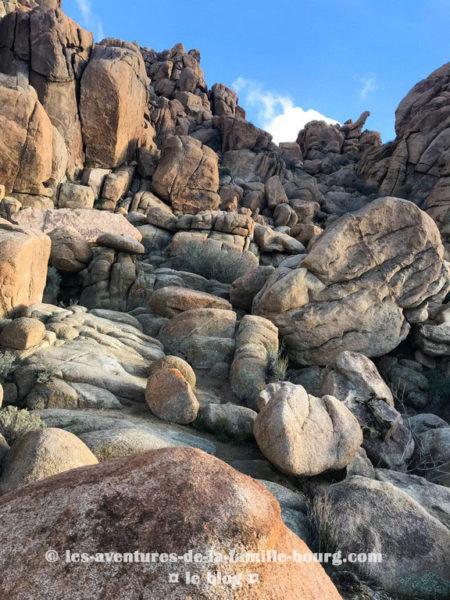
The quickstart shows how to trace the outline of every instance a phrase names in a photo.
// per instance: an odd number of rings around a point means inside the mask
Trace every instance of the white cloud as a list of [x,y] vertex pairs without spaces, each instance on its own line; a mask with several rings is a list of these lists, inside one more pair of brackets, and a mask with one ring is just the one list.
[[362,99],[367,99],[368,95],[376,91],[377,87],[376,76],[372,73],[360,78],[359,79],[361,83],[361,87],[359,91],[359,94]]
[[240,77],[232,85],[233,89],[241,96],[241,101],[244,106],[251,107],[256,110],[258,125],[273,135],[274,143],[296,141],[299,131],[309,122],[313,120],[321,120],[334,125],[337,121],[325,116],[313,109],[305,110],[299,106],[295,106],[292,98],[275,93],[264,89],[256,82]]
[[103,25],[100,19],[94,14],[90,0],[75,0],[84,22],[83,24],[94,32],[94,36],[96,40],[100,40],[105,37],[104,34]]

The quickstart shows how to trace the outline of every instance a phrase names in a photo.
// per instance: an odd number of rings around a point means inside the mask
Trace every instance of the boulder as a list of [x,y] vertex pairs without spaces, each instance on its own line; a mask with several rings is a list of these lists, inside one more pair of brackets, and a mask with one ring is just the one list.
[[123,215],[92,209],[55,209],[41,210],[29,208],[22,211],[14,218],[18,225],[39,230],[45,233],[49,233],[57,228],[65,228],[69,227],[77,229],[80,235],[88,242],[96,243],[99,237],[106,231],[110,234],[118,234],[124,236],[129,236],[138,241],[142,240],[142,236],[138,229],[131,225]]
[[170,207],[151,192],[139,192],[134,195],[130,208],[131,211],[137,210],[136,211],[142,212],[146,215],[148,224],[170,231],[176,229],[177,219]]
[[29,72],[29,82],[36,90],[40,101],[52,124],[57,128],[63,139],[68,153],[67,170],[72,177],[78,167],[83,167],[83,145],[78,107],[79,81],[90,55],[93,42],[92,34],[82,28],[59,9],[47,11],[47,7],[56,8],[57,2],[47,1],[39,3],[43,6],[25,15],[11,13],[2,21],[0,35],[0,71],[21,77],[24,70]]
[[260,393],[269,382],[272,363],[277,360],[279,351],[278,330],[271,322],[264,318],[245,314],[239,325],[236,337],[236,350],[230,372],[230,382],[232,390],[238,399],[254,410],[258,407],[257,399]]
[[31,431],[19,438],[13,445],[3,464],[2,475],[0,481],[0,490],[4,493],[12,491],[19,487],[27,485],[63,472],[83,466],[96,464],[98,461],[86,445],[73,434],[61,429],[49,428],[38,431]]
[[94,167],[113,168],[119,166],[128,160],[132,159],[144,133],[144,117],[146,109],[148,80],[143,59],[138,47],[134,44],[113,39],[105,39],[94,47],[88,64],[83,73],[80,86],[80,102],[79,107],[81,118],[83,139],[86,150],[86,159],[88,166]]
[[356,419],[343,403],[331,396],[320,398],[308,395],[305,389],[301,386],[283,382],[268,385],[260,397],[261,410],[256,419],[254,427],[255,438],[260,449],[266,458],[284,473],[299,476],[314,476],[329,470],[343,469],[352,461],[362,443],[362,433]]
[[65,182],[59,187],[58,206],[59,208],[72,209],[93,209],[95,198],[94,193],[91,187],[70,182]]
[[155,290],[151,295],[149,304],[153,313],[170,318],[188,310],[202,308],[214,308],[226,310],[232,310],[231,304],[226,300],[208,293],[182,287],[168,286]]
[[225,437],[238,440],[253,440],[253,426],[257,413],[249,408],[229,403],[223,404],[218,404],[208,403],[201,407],[197,419],[194,426],[212,433],[217,437]]
[[403,420],[401,414],[394,408],[394,398],[390,389],[383,380],[372,361],[363,355],[354,352],[344,351],[338,355],[333,369],[328,371],[322,383],[321,393],[331,395],[341,400],[357,419],[364,433],[364,440],[363,445],[369,457],[374,464],[397,469],[405,469],[407,462],[411,457],[414,449],[414,439],[408,426]]
[[265,193],[267,204],[270,209],[274,209],[280,204],[288,202],[288,199],[279,176],[275,175],[270,177],[265,184]]
[[7,348],[11,348],[17,350],[26,350],[41,343],[44,338],[46,330],[44,325],[40,320],[33,318],[23,317],[12,320],[0,333],[0,345]]
[[[149,571],[140,563],[114,562],[114,578],[104,564],[79,562],[76,569],[68,569],[64,559],[51,563],[42,559],[49,547],[62,555],[66,551],[96,553],[111,548],[115,551],[132,553],[139,549],[183,555],[191,550],[229,555],[231,551],[259,553],[270,550],[291,555],[295,548],[300,555],[309,553],[308,547],[283,524],[278,503],[262,485],[237,472],[217,459],[197,450],[172,448],[159,450],[135,457],[106,462],[96,466],[72,471],[4,496],[0,501],[0,535],[5,541],[0,549],[0,561],[3,565],[0,593],[6,598],[16,594],[19,585],[22,594],[35,597],[51,596],[65,598],[90,597],[131,597],[135,595],[162,600],[176,594],[184,598],[193,594],[192,585],[186,582],[186,573],[200,578],[194,594],[205,599],[224,599],[230,596],[230,582],[234,580],[241,596],[252,600],[268,597],[290,600],[301,598],[305,600],[338,600],[340,596],[320,565],[316,563],[291,562],[282,565],[278,562],[247,562],[225,561],[220,564],[221,579],[207,582],[207,570],[217,576],[218,569],[205,562],[168,562],[158,559]],[[22,543],[25,538],[33,541],[33,553]]]
[[449,125],[450,109],[447,100],[450,88],[450,63],[446,63],[414,86],[400,103],[397,109],[395,122],[396,138],[393,142],[375,148],[364,156],[359,167],[360,174],[370,183],[380,188],[382,193],[388,195],[402,195],[422,204],[438,223],[444,237],[448,240],[448,231],[450,199],[449,192],[449,168],[450,134]]
[[423,506],[416,492],[411,492],[409,488],[403,489],[387,481],[379,481],[359,476],[355,476],[329,486],[314,499],[314,513],[318,522],[322,551],[332,551],[338,547],[344,557],[349,553],[377,553],[383,555],[380,562],[364,562],[346,563],[345,568],[354,570],[363,579],[369,579],[391,595],[411,598],[438,599],[448,598],[450,591],[447,556],[450,545],[450,533],[448,528],[440,519],[440,515],[435,509],[430,511],[426,502]]
[[162,148],[161,159],[153,177],[153,190],[161,198],[171,204],[174,210],[193,214],[205,210],[215,210],[220,206],[219,185],[218,156],[215,152],[194,138],[187,136],[173,136],[166,139]]
[[81,234],[73,227],[57,227],[50,232],[51,245],[50,264],[61,272],[70,273],[76,273],[84,269],[90,261],[92,257],[92,250],[89,244]]
[[34,90],[30,86],[20,87],[10,84],[9,86],[2,75],[0,81],[0,180],[5,187],[6,194],[15,193],[49,196],[53,193],[48,183],[52,176],[53,168],[53,127]]
[[260,266],[251,270],[234,281],[233,282],[230,288],[230,300],[233,306],[243,309],[247,312],[251,312],[253,300],[256,295],[262,288],[271,274],[274,272],[274,267],[270,266]]
[[118,252],[130,254],[145,254],[145,247],[136,239],[129,235],[123,235],[116,233],[111,233],[107,232],[99,236],[96,241],[97,245],[113,249]]
[[145,395],[146,402],[153,414],[163,420],[186,425],[195,421],[199,408],[199,404],[193,390],[196,382],[195,374],[189,364],[176,356],[170,356],[161,359],[152,364],[149,374]]
[[51,245],[49,237],[41,233],[13,225],[1,219],[0,224],[0,315],[3,317],[11,312],[16,307],[29,305],[41,301],[47,277],[47,268]]
[[235,343],[235,337],[236,315],[233,311],[213,308],[200,308],[183,312],[174,317],[166,324],[161,329],[158,336],[163,345],[166,352],[180,357],[184,359],[195,368],[210,368],[221,362],[229,363],[232,359]]
[[343,349],[358,352],[370,357],[383,355],[396,348],[407,335],[410,329],[406,311],[421,305],[445,288],[447,276],[443,262],[443,248],[438,229],[430,217],[410,202],[395,198],[379,198],[358,211],[344,216],[336,221],[315,241],[306,257],[294,268],[280,267],[269,279],[254,300],[253,313],[270,318],[278,327],[292,358],[300,364],[330,364]]

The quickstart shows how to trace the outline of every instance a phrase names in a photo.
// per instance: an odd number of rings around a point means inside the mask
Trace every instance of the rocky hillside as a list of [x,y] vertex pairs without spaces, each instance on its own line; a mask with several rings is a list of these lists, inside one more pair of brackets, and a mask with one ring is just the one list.
[[[298,135],[296,143],[274,144],[270,135],[249,122],[235,92],[222,84],[206,85],[198,52],[179,45],[161,52],[112,38],[93,43],[93,36],[65,15],[58,0],[0,1],[0,565],[0,597],[21,600],[107,598],[146,599],[380,600],[449,598],[450,506],[450,282],[448,264],[450,245],[450,62],[411,89],[396,111],[396,140],[387,144],[365,126],[369,112],[338,126],[312,121]],[[239,563],[209,563],[101,564],[89,557],[98,553],[134,551],[184,554],[190,552],[340,553],[342,560]],[[65,553],[87,553],[88,560],[69,564]],[[369,553],[382,554],[382,562],[367,560]]]

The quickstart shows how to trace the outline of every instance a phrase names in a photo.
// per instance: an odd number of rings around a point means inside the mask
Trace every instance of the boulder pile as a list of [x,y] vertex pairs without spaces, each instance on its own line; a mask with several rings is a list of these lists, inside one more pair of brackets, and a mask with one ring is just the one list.
[[[199,50],[186,50],[182,43],[162,52],[110,37],[94,44],[93,35],[66,16],[59,0],[0,0],[0,533],[0,598],[190,598],[304,600],[419,598],[448,599],[450,594],[446,556],[450,546],[450,403],[450,216],[450,62],[410,90],[396,112],[396,139],[387,145],[365,126],[369,113],[335,126],[312,120],[287,143],[274,144],[271,135],[248,121],[235,91],[223,84],[206,85]],[[202,552],[263,554],[268,551],[307,556],[306,561],[168,562],[99,565],[97,561],[67,565],[63,553]],[[379,561],[337,561],[338,554],[381,556]],[[326,552],[334,560],[313,559],[311,552]],[[50,549],[60,560],[44,560]]]

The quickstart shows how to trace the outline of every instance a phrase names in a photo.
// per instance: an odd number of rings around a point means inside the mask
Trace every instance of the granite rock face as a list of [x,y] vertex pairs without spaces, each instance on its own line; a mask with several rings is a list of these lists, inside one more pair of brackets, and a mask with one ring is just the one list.
[[410,330],[406,311],[422,305],[447,286],[447,275],[443,260],[444,251],[438,229],[432,219],[410,202],[389,197],[378,199],[359,211],[343,216],[327,229],[313,245],[307,255],[296,268],[280,267],[269,279],[254,300],[253,311],[270,319],[277,325],[285,339],[291,355],[301,364],[330,364],[343,349],[360,352],[369,356],[381,356],[396,348],[406,337]]
[[[107,462],[98,466],[76,470],[5,496],[0,500],[0,521],[8,541],[0,551],[14,558],[13,562],[1,561],[5,563],[0,589],[4,595],[12,594],[20,580],[23,593],[41,597],[49,593],[62,598],[80,597],[79,590],[93,597],[101,595],[129,595],[138,592],[145,598],[165,599],[176,589],[178,594],[191,594],[191,587],[182,581],[187,568],[184,564],[159,563],[150,576],[141,564],[116,565],[116,576],[112,579],[104,568],[94,565],[84,566],[67,574],[62,561],[54,564],[40,560],[30,564],[20,558],[24,545],[19,543],[25,533],[33,540],[35,555],[40,557],[50,546],[58,552],[70,547],[75,536],[81,549],[110,547],[128,549],[131,537],[137,547],[168,548],[182,556],[192,548],[205,553],[210,549],[226,555],[233,551],[261,552],[265,550],[292,553],[295,548],[302,554],[308,553],[308,547],[282,523],[279,504],[262,485],[239,473],[215,458],[197,450],[170,448],[151,452],[137,457]],[[265,563],[251,564],[245,563],[237,565],[233,563],[224,564],[222,575],[241,576],[240,590],[250,599],[272,596],[292,600],[300,594],[305,600],[323,598],[339,600],[340,596],[321,566],[317,564],[290,563],[289,567]],[[229,597],[229,587],[224,583],[212,586],[205,581],[207,566],[193,562],[191,572],[202,580],[198,589],[203,599]],[[171,572],[179,573],[180,584],[175,588],[168,578]],[[252,586],[248,578],[250,573],[256,573],[258,582]],[[173,519],[176,514],[176,524],[169,527],[160,527]],[[145,508],[149,501],[153,508],[150,514]],[[19,522],[24,529],[12,526]],[[203,527],[205,520],[211,525]],[[170,496],[171,503],[164,502]]]
[[86,160],[88,165],[93,167],[114,168],[132,158],[144,135],[148,80],[143,59],[137,46],[131,43],[110,39],[106,39],[94,47],[90,60],[83,74],[80,85],[80,111],[82,126],[83,140],[86,147]]
[[49,237],[33,230],[15,226],[2,220],[0,224],[0,313],[3,317],[8,315],[16,307],[29,305],[41,301],[47,276],[47,269],[51,245]]

